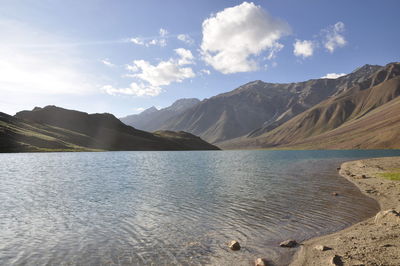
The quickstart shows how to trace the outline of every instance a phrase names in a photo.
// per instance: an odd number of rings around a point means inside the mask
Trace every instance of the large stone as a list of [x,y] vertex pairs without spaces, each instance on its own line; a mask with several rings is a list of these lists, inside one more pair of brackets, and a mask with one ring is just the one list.
[[240,250],[241,248],[241,247],[238,241],[234,240],[232,240],[229,244],[229,248],[234,251]]
[[257,258],[255,261],[255,266],[266,266],[268,265],[265,259],[261,258]]
[[285,241],[284,241],[280,243],[280,247],[284,247],[291,248],[296,247],[298,243],[294,240],[287,240]]
[[343,265],[343,264],[341,256],[335,255],[330,259],[331,266],[332,265],[340,266]]

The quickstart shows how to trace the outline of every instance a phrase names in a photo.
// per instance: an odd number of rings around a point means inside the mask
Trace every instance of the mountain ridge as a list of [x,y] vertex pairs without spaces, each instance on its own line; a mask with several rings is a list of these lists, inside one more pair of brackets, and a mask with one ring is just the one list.
[[163,123],[171,118],[180,114],[189,108],[199,103],[200,100],[193,98],[184,98],[176,100],[171,106],[164,108],[159,110],[153,106],[149,108],[138,114],[133,115],[129,115],[125,117],[120,118],[121,121],[126,124],[142,130],[153,131],[161,129]]
[[[244,137],[220,143],[221,147],[226,148],[262,148],[285,147],[334,148],[329,137],[338,136],[334,133],[340,132],[341,128],[345,128],[354,123],[369,129],[369,124],[377,123],[373,118],[369,118],[368,114],[378,108],[393,113],[400,112],[397,105],[392,105],[391,101],[396,101],[400,93],[400,63],[390,63],[364,79],[347,90],[338,93],[296,116],[287,122],[272,130],[255,137],[251,136]],[[375,142],[371,147],[380,148],[400,147],[399,140],[388,135],[386,131],[390,131],[397,126],[400,133],[400,124],[396,125],[390,124],[390,129],[381,128],[375,130],[381,132],[381,138],[379,142],[375,137]],[[370,132],[365,131],[363,136],[359,135],[359,140],[353,140],[351,143],[347,142],[349,148],[368,147],[360,142],[367,142],[365,136],[370,136]],[[317,139],[322,140],[325,135],[325,143],[313,144]],[[342,137],[352,139],[351,133]],[[386,104],[393,106],[387,110]],[[363,131],[359,128],[354,131]],[[368,124],[368,119],[372,119]],[[344,142],[341,140],[337,139],[337,141]],[[391,120],[390,116],[387,120]]]
[[[114,116],[108,113],[100,114],[88,114],[84,112],[66,109],[54,106],[47,106],[43,108],[36,107],[31,111],[22,111],[13,116],[2,113],[0,115],[0,152],[7,152],[40,151],[91,151],[112,150],[116,151],[141,150],[189,150],[208,149],[217,150],[217,147],[208,143],[197,137],[189,134],[181,137],[179,132],[172,132],[171,136],[167,137],[139,130],[124,124]],[[175,133],[176,137],[172,137]]]
[[364,76],[379,70],[383,66],[371,65],[365,65],[342,77],[335,79],[311,79],[307,81],[287,83],[270,83],[259,80],[249,82],[231,91],[219,94],[204,100],[177,115],[170,117],[166,120],[159,119],[156,126],[151,130],[169,130],[178,131],[182,130],[199,136],[211,143],[217,143],[244,136],[258,136],[279,126],[298,114],[308,109],[329,97],[346,90],[358,82],[362,81]]

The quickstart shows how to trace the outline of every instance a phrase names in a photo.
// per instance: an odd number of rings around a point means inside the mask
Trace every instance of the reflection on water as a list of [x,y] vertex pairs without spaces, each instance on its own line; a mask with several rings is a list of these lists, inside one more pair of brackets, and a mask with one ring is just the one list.
[[[370,199],[365,197],[351,184],[336,174],[336,167],[343,161],[356,158],[389,155],[400,155],[399,151],[210,151],[206,152],[132,152],[74,153],[0,154],[0,265],[120,265],[179,264],[188,265],[213,264],[226,265],[239,264],[248,265],[258,256],[268,257],[278,264],[286,264],[289,258],[287,249],[276,248],[279,242],[288,238],[302,240],[342,228],[374,214],[378,206]],[[227,249],[227,242],[233,239],[238,240],[244,248],[236,253]],[[331,196],[333,191],[340,192],[338,197]]]

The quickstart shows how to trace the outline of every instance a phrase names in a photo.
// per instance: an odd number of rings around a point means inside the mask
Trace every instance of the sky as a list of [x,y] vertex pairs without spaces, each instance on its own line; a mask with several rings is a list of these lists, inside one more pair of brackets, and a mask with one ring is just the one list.
[[0,0],[0,111],[13,115],[20,110],[30,110],[37,106],[53,105],[93,113],[111,113],[118,117],[138,113],[152,106],[159,108],[167,107],[179,98],[196,98],[203,99],[232,90],[250,81],[258,80],[283,83],[303,81],[316,78],[335,78],[348,73],[365,64],[377,64],[382,65],[399,60],[400,27],[400,0],[263,0],[250,2],[231,0],[142,0],[84,0]]

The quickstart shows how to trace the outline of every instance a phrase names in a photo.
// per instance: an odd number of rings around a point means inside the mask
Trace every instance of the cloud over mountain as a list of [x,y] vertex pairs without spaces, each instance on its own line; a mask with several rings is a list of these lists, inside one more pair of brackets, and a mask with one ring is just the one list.
[[272,51],[280,50],[283,46],[278,42],[280,38],[290,33],[290,26],[285,22],[272,16],[259,6],[252,3],[244,2],[241,4],[233,7],[227,8],[210,17],[203,21],[202,28],[203,37],[201,45],[201,49],[204,61],[210,65],[215,69],[225,74],[241,72],[256,71],[259,67],[257,61],[252,57],[268,50]]
[[334,79],[338,79],[337,78],[347,75],[344,73],[339,73],[341,74],[337,73],[329,73],[324,76],[320,78]]

